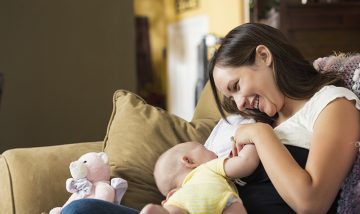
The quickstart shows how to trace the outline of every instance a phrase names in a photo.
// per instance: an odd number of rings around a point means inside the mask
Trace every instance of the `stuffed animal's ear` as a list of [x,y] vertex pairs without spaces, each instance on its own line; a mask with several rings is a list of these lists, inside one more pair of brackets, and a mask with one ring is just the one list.
[[98,153],[98,156],[103,160],[105,164],[109,164],[108,163],[109,160],[107,154],[105,152],[102,152]]

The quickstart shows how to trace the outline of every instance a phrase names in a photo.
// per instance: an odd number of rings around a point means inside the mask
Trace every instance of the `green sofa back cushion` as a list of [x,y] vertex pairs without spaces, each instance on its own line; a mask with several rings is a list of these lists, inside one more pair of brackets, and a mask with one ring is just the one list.
[[112,177],[121,177],[127,180],[129,187],[122,201],[122,204],[133,208],[140,209],[147,203],[155,203],[159,204],[164,198],[157,189],[153,176],[153,170],[155,162],[162,152],[179,143],[191,140],[195,140],[204,143],[218,119],[202,119],[198,118],[190,122],[171,114],[164,110],[149,105],[140,97],[130,92],[123,90],[119,90],[115,92],[113,100],[114,106],[104,143],[104,151],[108,154],[112,172]]

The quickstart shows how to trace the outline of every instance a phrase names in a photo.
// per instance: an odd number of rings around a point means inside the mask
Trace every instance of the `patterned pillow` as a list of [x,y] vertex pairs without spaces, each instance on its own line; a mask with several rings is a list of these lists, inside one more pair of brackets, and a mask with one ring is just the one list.
[[360,153],[358,153],[357,158],[350,173],[346,179],[342,187],[342,191],[338,203],[338,208],[337,212],[340,213],[360,213],[360,159]]
[[[360,53],[352,54],[342,54],[333,55],[315,60],[313,64],[316,70],[320,72],[334,72],[338,73],[342,75],[345,82],[347,88],[351,89],[359,98],[360,96]],[[345,180],[343,185],[339,201],[338,202],[338,206],[337,213],[360,213],[360,153],[358,152],[356,160],[354,164],[350,173]],[[359,142],[357,146],[360,146]]]
[[343,75],[344,81],[345,79],[346,87],[350,89],[360,98],[360,53],[352,54],[348,54],[340,53],[342,54],[333,55],[315,60],[313,64],[316,70],[320,72],[335,72]]

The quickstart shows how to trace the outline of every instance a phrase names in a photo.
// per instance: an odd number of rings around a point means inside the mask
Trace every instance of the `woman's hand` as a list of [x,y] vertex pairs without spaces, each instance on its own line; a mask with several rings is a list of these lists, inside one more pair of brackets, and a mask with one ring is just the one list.
[[264,123],[258,122],[257,123],[247,124],[240,125],[235,134],[235,137],[231,139],[232,143],[232,156],[237,156],[239,152],[243,147],[244,145],[249,144],[256,144],[264,142],[268,139],[267,136],[271,135],[275,136],[273,129],[270,125]]

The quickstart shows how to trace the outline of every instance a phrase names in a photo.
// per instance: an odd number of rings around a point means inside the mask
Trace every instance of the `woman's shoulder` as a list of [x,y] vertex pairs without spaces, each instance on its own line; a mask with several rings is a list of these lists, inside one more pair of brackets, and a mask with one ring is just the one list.
[[315,96],[323,94],[352,94],[356,96],[354,92],[353,92],[349,89],[345,87],[343,87],[332,85],[325,85],[317,92],[313,95]]
[[313,127],[315,122],[322,111],[331,103],[335,100],[339,98],[344,98],[348,100],[354,101],[354,105],[359,111],[360,109],[360,101],[358,97],[350,90],[344,87],[340,87],[332,85],[329,85],[322,87],[319,91],[314,94],[312,98],[308,101],[304,107],[301,115],[308,127],[312,130]]
[[355,107],[360,110],[360,101],[356,94],[349,89],[344,87],[340,87],[332,85],[327,85],[323,87],[320,90],[314,94],[309,103],[312,104],[312,109],[316,108],[316,106],[320,108],[321,109],[325,107],[331,102],[338,98],[344,98],[348,100],[352,100],[355,101]]

